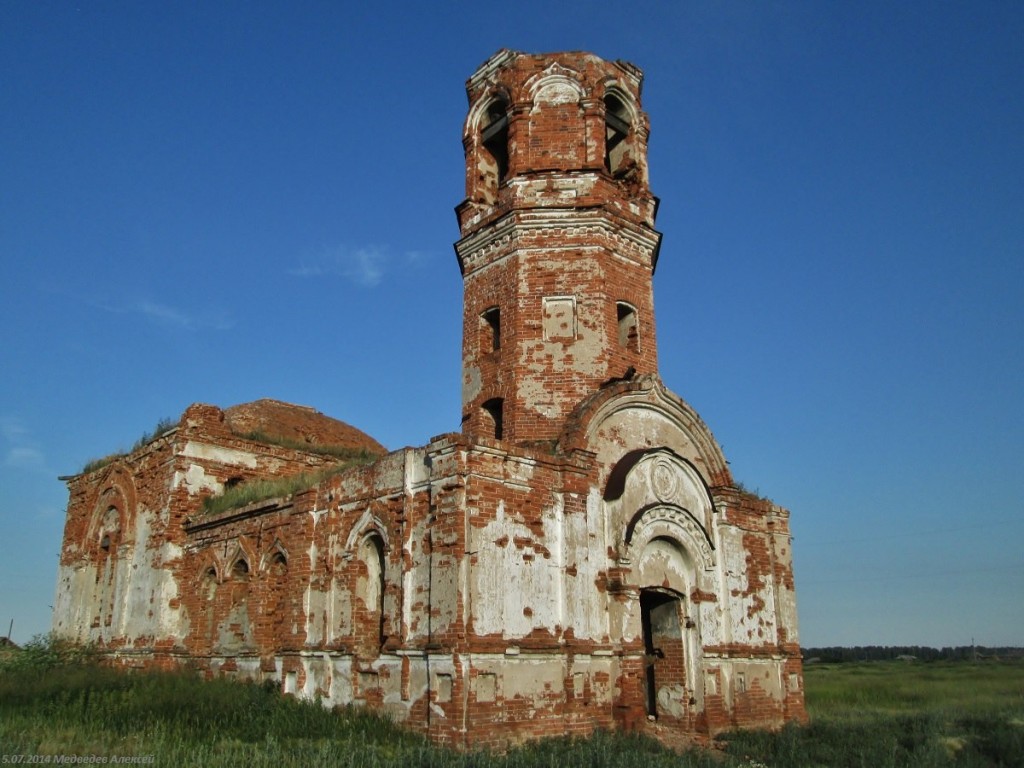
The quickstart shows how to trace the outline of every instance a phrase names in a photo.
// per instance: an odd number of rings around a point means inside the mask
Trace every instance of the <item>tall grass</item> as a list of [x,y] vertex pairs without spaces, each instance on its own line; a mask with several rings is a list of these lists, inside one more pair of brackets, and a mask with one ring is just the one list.
[[[100,666],[94,652],[43,638],[21,651],[0,657],[0,749],[4,754],[153,756],[155,765],[252,766],[343,766],[375,768],[422,766],[429,768],[708,768],[798,768],[802,766],[884,768],[983,768],[1024,765],[1024,665],[984,664],[921,665],[869,664],[862,669],[810,668],[806,676],[811,726],[786,728],[779,733],[739,732],[726,735],[721,751],[693,750],[679,755],[643,737],[601,733],[584,740],[551,739],[497,755],[441,749],[363,708],[328,709],[316,703],[281,696],[277,688],[222,679],[204,681],[191,672],[124,672]],[[978,683],[978,698],[971,696],[972,683]]]
[[862,721],[891,716],[924,713],[943,716],[963,712],[985,716],[1016,711],[1018,716],[1024,716],[1024,660],[1002,662],[932,662],[928,663],[874,662],[807,666],[805,670],[809,711],[813,719],[831,719]]
[[[182,756],[208,764],[302,765],[294,755],[341,757],[356,746],[371,754],[416,752],[427,747],[422,739],[365,710],[329,710],[315,703],[281,696],[276,685],[268,687],[221,678],[205,681],[191,671],[159,672],[129,672],[99,665],[96,654],[67,652],[68,646],[45,638],[0,662],[0,743],[5,753],[40,754],[155,755],[157,762]],[[287,762],[268,758],[286,752],[293,755]]]
[[879,662],[809,666],[805,669],[806,701],[811,723],[805,727],[790,726],[775,735],[762,732],[734,732],[725,736],[729,753],[755,755],[768,766],[852,766],[924,768],[952,766],[967,768],[998,766],[1024,766],[1024,661],[1011,662],[937,662],[931,663]]

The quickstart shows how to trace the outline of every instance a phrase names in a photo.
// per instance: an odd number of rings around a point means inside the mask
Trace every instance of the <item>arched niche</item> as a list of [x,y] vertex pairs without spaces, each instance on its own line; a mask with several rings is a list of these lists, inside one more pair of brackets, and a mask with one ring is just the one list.
[[699,473],[703,485],[708,488],[732,484],[731,476],[724,455],[710,431],[696,413],[687,403],[664,387],[656,375],[648,374],[604,388],[580,404],[567,421],[565,430],[559,439],[559,447],[564,451],[583,449],[593,454],[599,467],[598,484],[602,492],[622,459],[632,451],[639,451],[643,454],[656,449],[664,449],[684,460]]
[[368,535],[374,533],[381,538],[385,553],[391,546],[387,533],[387,529],[380,517],[372,513],[370,509],[366,509],[351,528],[345,544],[345,550],[352,553],[358,544]]
[[604,493],[605,513],[608,521],[607,530],[613,533],[614,539],[608,543],[618,552],[620,560],[633,560],[649,542],[659,539],[676,541],[701,570],[710,570],[715,566],[714,507],[710,494],[700,474],[691,463],[665,448],[629,451],[610,471]]
[[287,575],[289,555],[281,541],[275,538],[274,544],[263,554],[260,563],[260,570],[268,574],[273,578],[280,578]]
[[579,105],[585,97],[585,90],[572,70],[554,64],[541,75],[534,77],[524,85],[535,110],[547,105],[553,106],[569,104]]
[[115,466],[106,473],[102,487],[96,498],[87,533],[87,551],[100,558],[117,555],[122,544],[132,544],[132,531],[134,524],[136,497],[135,487],[130,474],[123,467]]
[[346,541],[346,557],[355,560],[356,568],[350,574],[346,583],[337,585],[351,596],[352,625],[359,654],[366,657],[377,655],[387,636],[390,625],[386,608],[387,570],[387,554],[391,547],[386,527],[380,518],[367,509],[354,524]]
[[384,604],[386,584],[385,547],[383,537],[375,530],[370,530],[360,541],[357,551],[357,556],[362,566],[362,572],[356,582],[356,598],[363,603],[362,617],[357,629],[362,653],[370,655],[378,652],[386,638],[386,616]]
[[540,172],[586,168],[589,145],[584,105],[588,93],[577,72],[555,63],[526,82],[523,89],[530,102],[528,114],[523,124],[522,138],[517,145],[518,165],[516,172]]

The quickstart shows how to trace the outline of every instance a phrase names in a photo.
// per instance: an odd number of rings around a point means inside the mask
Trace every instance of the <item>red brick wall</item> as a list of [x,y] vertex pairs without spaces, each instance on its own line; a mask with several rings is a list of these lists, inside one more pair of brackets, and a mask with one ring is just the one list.
[[[459,209],[463,239],[457,246],[465,281],[463,357],[464,363],[463,432],[473,436],[495,437],[493,422],[483,404],[504,399],[502,439],[517,442],[553,440],[561,432],[561,422],[583,398],[609,379],[623,376],[630,367],[639,373],[656,372],[657,362],[651,282],[660,235],[653,230],[655,203],[646,182],[647,119],[640,107],[640,72],[628,64],[604,62],[586,53],[548,56],[517,56],[486,78],[469,80],[470,116],[465,137],[467,168],[467,200]],[[499,95],[509,103],[509,173],[495,200],[479,186],[488,183],[476,171],[486,153],[480,133],[487,122],[484,107]],[[628,178],[609,175],[604,166],[604,95],[611,86],[636,110],[629,139],[637,171]],[[545,325],[545,298],[568,297],[575,299],[574,327],[561,331]],[[639,346],[631,349],[618,345],[617,301],[635,307],[639,322]],[[494,304],[501,307],[501,350],[481,349],[480,314]]]

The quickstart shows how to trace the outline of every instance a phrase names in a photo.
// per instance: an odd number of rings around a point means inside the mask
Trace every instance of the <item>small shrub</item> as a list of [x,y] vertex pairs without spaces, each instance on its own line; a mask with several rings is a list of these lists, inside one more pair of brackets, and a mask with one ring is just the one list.
[[751,489],[742,482],[740,481],[734,481],[733,486],[736,490],[743,494],[765,501],[771,501],[768,498],[760,493],[759,488],[755,489]]
[[88,460],[81,470],[81,474],[87,474],[102,468],[127,455],[122,452],[116,452],[100,458]]
[[161,418],[151,432],[144,432],[127,451],[117,451],[100,458],[88,460],[81,470],[81,474],[87,474],[102,468],[118,460],[143,447],[178,426],[177,422],[167,418]]
[[162,418],[157,423],[151,432],[144,432],[133,445],[129,452],[133,452],[151,442],[164,434],[177,427],[177,422],[167,418]]
[[95,645],[83,645],[60,637],[52,633],[35,636],[18,650],[10,652],[0,657],[0,672],[8,673],[23,670],[45,670],[65,667],[95,665],[100,657]]

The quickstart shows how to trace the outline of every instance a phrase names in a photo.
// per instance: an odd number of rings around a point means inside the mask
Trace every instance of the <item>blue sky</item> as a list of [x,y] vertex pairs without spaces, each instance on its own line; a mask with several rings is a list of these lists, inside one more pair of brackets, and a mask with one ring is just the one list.
[[664,241],[654,282],[662,378],[699,411],[720,441],[737,479],[791,509],[803,644],[1024,644],[1024,60],[1024,4],[1011,3],[421,3],[81,2],[6,2],[0,8],[0,619],[18,643],[48,629],[67,495],[57,476],[77,473],[87,460],[130,445],[147,429],[198,401],[225,406],[267,396],[307,405],[360,427],[394,450],[459,428],[461,284],[451,244],[459,237],[453,209],[465,193],[461,140],[466,78],[499,47],[535,52],[576,49],[631,61],[645,70],[644,106],[651,118],[650,167]]

